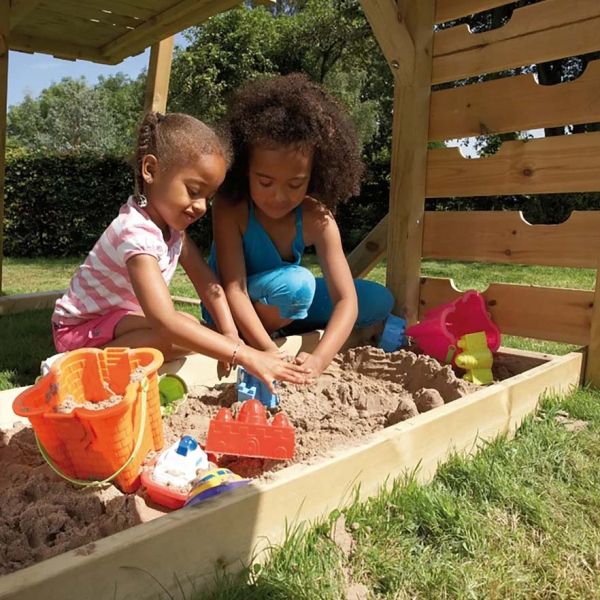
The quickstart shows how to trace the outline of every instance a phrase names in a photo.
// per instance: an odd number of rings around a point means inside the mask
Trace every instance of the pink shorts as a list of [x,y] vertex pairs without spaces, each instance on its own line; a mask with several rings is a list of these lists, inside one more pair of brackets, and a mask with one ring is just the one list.
[[67,325],[55,322],[52,323],[53,338],[56,349],[58,353],[84,348],[93,347],[100,348],[114,339],[115,328],[122,318],[132,312],[124,309],[119,309],[105,315],[85,321],[79,324],[71,324]]

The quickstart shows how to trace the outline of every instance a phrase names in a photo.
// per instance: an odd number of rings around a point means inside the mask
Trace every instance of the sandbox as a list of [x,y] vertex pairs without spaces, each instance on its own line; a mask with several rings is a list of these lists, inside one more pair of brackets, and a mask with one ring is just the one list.
[[[481,442],[502,433],[512,434],[524,416],[534,410],[543,392],[565,393],[579,383],[582,355],[574,353],[561,357],[507,350],[499,354],[497,378],[512,375],[491,386],[475,390],[452,376],[450,369],[405,352],[387,356],[376,348],[352,349],[308,391],[285,387],[281,390],[282,406],[297,428],[297,452],[295,464],[248,460],[230,464],[233,469],[256,478],[252,484],[192,507],[142,522],[159,514],[147,509],[139,497],[124,496],[105,489],[103,499],[81,497],[50,519],[48,505],[58,505],[57,495],[66,496],[66,490],[36,489],[32,482],[20,481],[32,503],[22,507],[22,515],[38,526],[27,530],[27,539],[42,550],[36,561],[56,553],[65,519],[98,518],[82,527],[95,541],[78,540],[77,548],[0,577],[0,598],[148,598],[181,589],[190,592],[210,581],[217,568],[241,568],[271,543],[281,542],[288,526],[320,517],[354,499],[356,493],[363,498],[374,493],[393,478],[418,468],[418,478],[427,480],[450,451],[473,452]],[[211,417],[220,405],[229,405],[236,399],[231,386],[207,387],[232,381],[219,376],[215,361],[194,355],[165,369],[178,372],[191,384],[191,398],[165,421],[167,440],[181,433],[182,423],[201,439]],[[285,343],[291,353],[314,346],[317,335],[289,338]],[[29,431],[21,430],[17,445],[28,459],[37,459]],[[40,535],[46,535],[52,543],[46,555]],[[0,394],[0,409],[5,412],[8,392]],[[0,429],[7,429],[8,417],[0,411]],[[3,498],[3,512],[11,505]]]

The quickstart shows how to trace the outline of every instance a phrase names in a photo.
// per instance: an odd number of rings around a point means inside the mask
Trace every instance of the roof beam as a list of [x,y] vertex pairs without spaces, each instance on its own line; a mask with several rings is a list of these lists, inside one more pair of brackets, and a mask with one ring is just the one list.
[[144,112],[152,111],[162,113],[166,112],[170,76],[174,43],[174,35],[152,46],[149,64],[146,87]]
[[102,63],[107,63],[106,58],[96,49],[92,47],[83,47],[78,45],[47,39],[11,33],[8,39],[10,49],[30,53],[37,52],[50,54],[58,58],[73,60],[79,59]]
[[118,62],[129,55],[143,50],[149,45],[177,33],[186,28],[204,21],[216,14],[230,9],[239,4],[241,0],[181,0],[179,3],[147,20],[134,29],[103,46],[100,50],[108,62]]
[[25,18],[28,14],[32,12],[41,1],[42,0],[10,0],[10,29],[12,29]]
[[400,83],[407,84],[412,81],[414,72],[415,54],[415,48],[413,40],[404,22],[402,5],[405,3],[392,0],[361,0],[362,8],[385,57],[395,77]]

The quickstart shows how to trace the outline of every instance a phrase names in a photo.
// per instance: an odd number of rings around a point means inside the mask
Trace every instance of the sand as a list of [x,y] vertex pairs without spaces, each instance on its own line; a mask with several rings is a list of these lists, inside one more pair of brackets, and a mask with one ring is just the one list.
[[[377,348],[366,347],[350,350],[338,356],[324,374],[310,387],[283,385],[279,388],[281,407],[296,430],[296,455],[293,462],[314,462],[340,448],[360,443],[373,432],[454,400],[470,392],[475,386],[457,378],[449,366],[441,366],[433,359],[406,351],[387,354]],[[43,462],[30,429],[18,426],[9,431],[0,432],[0,576],[71,549],[77,548],[162,514],[149,508],[142,494],[124,495],[114,486],[97,489],[80,490],[59,478]],[[204,442],[210,419],[221,406],[236,406],[235,387],[230,384],[213,389],[204,389],[179,404],[174,414],[164,418],[166,445],[170,445],[187,433]],[[291,463],[262,460],[225,457],[219,463],[244,476],[265,477]]]

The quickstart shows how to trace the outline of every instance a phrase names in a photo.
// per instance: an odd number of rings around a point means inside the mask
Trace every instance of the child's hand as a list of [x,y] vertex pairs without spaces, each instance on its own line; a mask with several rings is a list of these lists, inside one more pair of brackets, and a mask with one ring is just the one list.
[[321,358],[313,354],[308,353],[304,352],[300,352],[296,357],[294,362],[298,365],[301,365],[309,370],[309,375],[310,379],[315,379],[320,376],[322,372],[326,366]]
[[237,362],[249,372],[262,380],[268,387],[271,392],[275,393],[274,381],[284,381],[297,384],[305,384],[308,380],[308,370],[304,366],[291,363],[283,358],[278,354],[267,351],[259,351],[248,346],[241,346],[237,354]]

